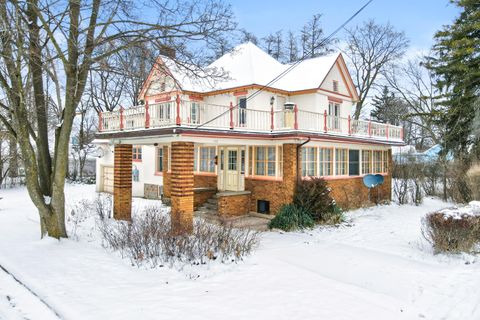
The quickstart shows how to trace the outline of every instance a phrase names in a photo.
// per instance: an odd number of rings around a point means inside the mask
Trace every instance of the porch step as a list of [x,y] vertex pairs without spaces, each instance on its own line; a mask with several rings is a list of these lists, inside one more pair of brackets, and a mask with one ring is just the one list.
[[216,211],[218,210],[218,206],[217,203],[213,203],[215,204],[208,202],[204,203],[201,207],[200,205],[199,209],[203,209]]
[[213,197],[208,199],[207,202],[208,203],[214,205],[218,205],[218,197],[217,199],[216,194],[214,199]]

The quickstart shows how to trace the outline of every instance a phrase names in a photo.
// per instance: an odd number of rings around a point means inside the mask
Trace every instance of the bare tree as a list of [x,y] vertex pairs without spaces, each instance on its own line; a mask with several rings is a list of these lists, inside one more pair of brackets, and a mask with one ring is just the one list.
[[398,32],[389,24],[384,25],[378,24],[372,19],[358,26],[346,30],[347,34],[347,43],[346,54],[350,61],[353,68],[353,78],[356,85],[359,97],[359,101],[357,101],[354,115],[355,119],[359,118],[366,99],[371,89],[377,82],[382,72],[388,65],[398,59],[404,54],[409,42],[406,38],[403,32]]
[[[140,4],[127,1],[94,0],[88,3],[75,0],[61,2],[54,0],[20,2],[12,0],[0,0],[0,52],[0,75],[0,85],[8,98],[8,104],[2,106],[12,118],[11,122],[0,113],[0,119],[19,144],[26,175],[26,184],[31,199],[39,212],[42,237],[48,235],[56,238],[67,237],[65,225],[65,200],[64,189],[68,166],[70,136],[77,109],[84,95],[90,71],[107,58],[129,47],[147,41],[159,46],[168,43],[177,52],[175,61],[188,60],[189,68],[201,70],[206,57],[205,50],[197,49],[209,39],[218,38],[220,34],[233,29],[230,7],[214,0],[203,3],[192,1],[153,1],[144,5],[143,10],[156,10],[155,21],[146,21],[134,15]],[[45,61],[47,46],[52,50],[52,58],[60,64],[62,73],[57,78],[63,89],[62,94],[61,117],[54,134],[53,148],[50,148],[50,132],[48,126],[48,94],[45,87],[46,66],[49,61]],[[105,44],[120,41],[118,46],[106,48]],[[187,45],[195,41],[199,44],[192,49]],[[31,87],[24,79],[26,74],[31,81]],[[29,115],[33,111],[35,120]],[[32,99],[27,98],[32,92]]]
[[252,33],[244,29],[240,29],[240,42],[243,43],[250,42],[256,45],[260,44],[259,43],[257,36],[256,36]]
[[290,30],[287,34],[285,49],[286,62],[287,62],[291,63],[296,61],[299,59],[299,55],[298,40],[296,35],[291,31]]
[[331,50],[328,43],[322,43],[324,40],[324,31],[321,25],[321,14],[315,14],[303,27],[301,31],[301,38],[302,54],[304,58],[312,58],[324,55],[330,52]]
[[263,38],[262,38],[264,46],[264,48],[267,52],[270,55],[277,60],[280,60],[283,56],[283,48],[282,46],[283,42],[282,31],[278,31],[275,33],[269,34],[269,35]]

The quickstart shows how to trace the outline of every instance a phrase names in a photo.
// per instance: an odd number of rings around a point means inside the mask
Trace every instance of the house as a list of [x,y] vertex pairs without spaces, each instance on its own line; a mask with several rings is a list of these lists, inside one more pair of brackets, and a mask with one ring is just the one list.
[[[251,43],[244,43],[212,63],[209,68],[225,75],[216,81],[196,80],[166,57],[159,57],[140,93],[143,105],[100,114],[98,138],[104,154],[97,162],[97,191],[114,192],[114,214],[119,218],[130,218],[131,195],[171,200],[173,224],[188,229],[194,209],[212,197],[218,198],[218,214],[223,215],[240,215],[252,212],[275,214],[283,204],[291,202],[297,181],[318,175],[328,180],[333,197],[343,209],[368,205],[368,191],[362,182],[362,176],[372,173],[385,175],[385,181],[381,194],[384,199],[390,199],[390,174],[391,146],[403,146],[402,127],[351,118],[352,107],[358,98],[356,90],[342,55],[338,53],[306,60],[286,73],[291,66],[279,62]],[[283,71],[285,76],[271,83]]]

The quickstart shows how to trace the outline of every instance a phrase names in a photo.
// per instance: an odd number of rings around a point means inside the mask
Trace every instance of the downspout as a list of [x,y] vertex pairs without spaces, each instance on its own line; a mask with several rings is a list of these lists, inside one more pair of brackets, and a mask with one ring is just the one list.
[[300,148],[311,141],[311,137],[307,137],[307,140],[300,144],[297,144],[296,160],[297,169],[296,167],[297,175],[297,184],[300,180],[301,174],[301,167],[299,166],[300,160],[300,156],[299,158],[300,153],[299,152]]

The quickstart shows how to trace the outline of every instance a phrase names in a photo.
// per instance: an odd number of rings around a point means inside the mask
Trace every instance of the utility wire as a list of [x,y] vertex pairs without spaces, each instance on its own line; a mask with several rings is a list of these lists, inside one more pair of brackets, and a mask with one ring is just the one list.
[[[304,54],[302,58],[292,64],[278,75],[266,84],[250,95],[246,97],[246,101],[250,100],[259,94],[268,87],[273,84],[279,80],[295,68],[302,62],[308,58],[308,54]],[[349,23],[370,4],[374,0],[369,0],[359,9],[341,25],[320,42],[318,45],[313,48],[310,54],[314,52],[314,50],[326,44],[342,29]],[[197,129],[220,118],[221,117],[230,112],[230,109],[223,112],[209,120],[195,127]],[[232,109],[237,109],[240,103],[237,103]]]

